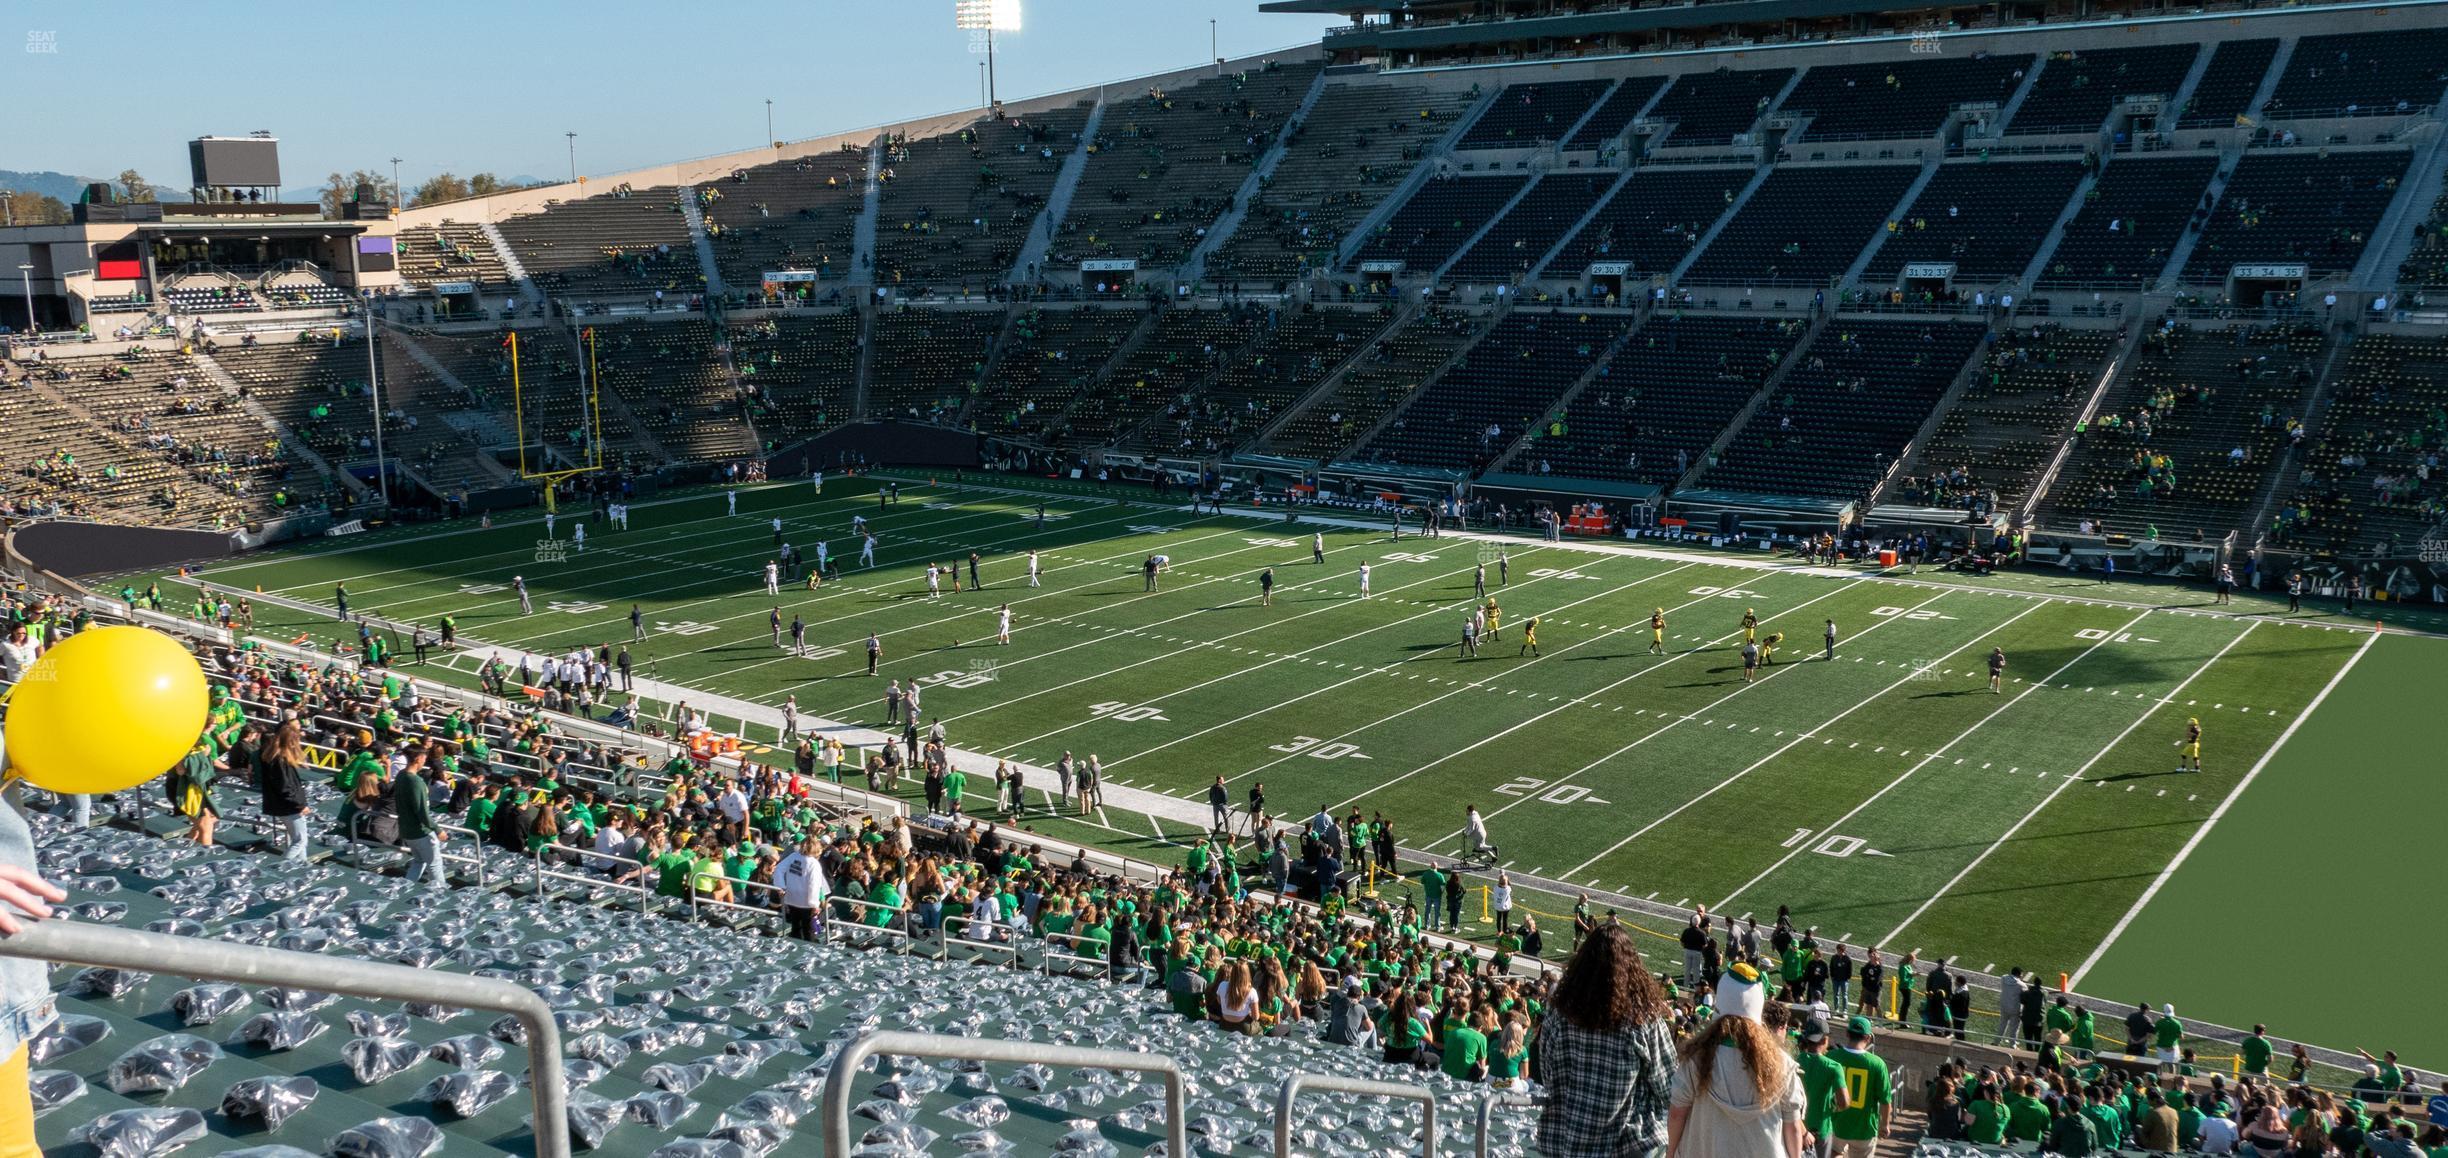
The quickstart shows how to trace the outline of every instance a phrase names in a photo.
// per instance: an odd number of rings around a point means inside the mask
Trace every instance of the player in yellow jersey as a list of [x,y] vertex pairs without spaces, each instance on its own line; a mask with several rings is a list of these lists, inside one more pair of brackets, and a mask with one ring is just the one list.
[[1772,633],[1760,642],[1760,647],[1762,663],[1766,666],[1773,666],[1775,649],[1783,642],[1784,637],[1782,633]]
[[1756,642],[1756,629],[1758,622],[1758,618],[1754,609],[1747,608],[1743,615],[1741,622],[1745,644]]
[[2200,756],[2202,729],[2198,718],[2189,718],[2184,738],[2176,743],[2179,750],[2179,761],[2175,771],[2200,773],[2201,769]]
[[1649,654],[1664,655],[1663,636],[1666,625],[1665,616],[1662,607],[1654,609],[1650,622],[1652,641],[1648,650]]
[[1486,637],[1490,642],[1500,640],[1501,609],[1497,601],[1491,596],[1486,601],[1483,609],[1486,621]]
[[1526,654],[1540,655],[1537,637],[1538,618],[1532,617],[1523,624],[1523,641],[1516,655]]

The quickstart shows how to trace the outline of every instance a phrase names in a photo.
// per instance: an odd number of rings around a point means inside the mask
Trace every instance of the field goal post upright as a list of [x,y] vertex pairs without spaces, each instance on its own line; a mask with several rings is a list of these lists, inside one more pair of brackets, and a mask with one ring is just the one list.
[[[597,371],[595,327],[586,326],[576,334],[583,358],[581,365],[582,413],[586,422],[587,440],[577,466],[551,469],[549,431],[541,438],[531,439],[524,415],[524,394],[518,331],[512,328],[503,344],[509,349],[520,478],[541,483],[545,511],[556,511],[556,485],[564,479],[603,469],[599,375]],[[531,464],[528,449],[531,441],[536,442],[544,461]]]

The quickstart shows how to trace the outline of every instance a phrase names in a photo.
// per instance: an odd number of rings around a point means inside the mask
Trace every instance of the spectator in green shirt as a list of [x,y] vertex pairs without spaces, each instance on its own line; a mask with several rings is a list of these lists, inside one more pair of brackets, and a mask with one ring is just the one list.
[[2045,1151],[2061,1158],[2084,1158],[2100,1145],[2091,1122],[2081,1112],[2083,1101],[2079,1094],[2069,1094],[2060,1100],[2047,1134]]
[[1831,1051],[1831,1056],[1842,1070],[1849,1104],[1833,1113],[1832,1120],[1840,1151],[1848,1158],[1871,1158],[1891,1125],[1895,1096],[1886,1062],[1871,1051],[1874,1028],[1868,1017],[1856,1015],[1848,1021],[1847,1046]]
[[2157,1061],[2163,1065],[2173,1065],[2180,1061],[2179,1045],[2184,1031],[2183,1023],[2174,1016],[2172,1004],[2162,1004],[2161,1015],[2153,1027],[2153,1044]]
[[2008,1132],[2009,1114],[1994,1084],[1982,1083],[1967,1108],[1970,1118],[1968,1133],[1969,1140],[1980,1145],[1997,1146],[2005,1144]]
[[1441,1065],[1446,1076],[1472,1083],[1484,1080],[1487,1072],[1487,1041],[1485,1035],[1471,1024],[1472,1004],[1468,998],[1458,998],[1448,1009],[1442,1028],[1444,1043]]
[[2274,1054],[2274,1045],[2266,1036],[2266,1024],[2255,1023],[2252,1035],[2243,1041],[2240,1048],[2242,1070],[2244,1074],[2259,1077],[2267,1076],[2270,1062]]
[[1803,1026],[1798,1069],[1804,1093],[1803,1129],[1812,1137],[1812,1151],[1816,1158],[1832,1158],[1835,1150],[1834,1115],[1850,1105],[1844,1068],[1828,1056],[1829,1028],[1823,1020],[1813,1017]]
[[2050,1127],[2050,1110],[2035,1094],[2035,1084],[2027,1078],[2017,1082],[2014,1093],[2007,1101],[2007,1134],[2014,1142],[2039,1142],[2045,1137]]

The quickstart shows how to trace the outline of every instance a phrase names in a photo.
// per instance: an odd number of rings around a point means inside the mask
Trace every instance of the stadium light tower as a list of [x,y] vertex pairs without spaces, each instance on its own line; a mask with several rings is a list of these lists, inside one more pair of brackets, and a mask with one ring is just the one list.
[[577,180],[574,156],[574,142],[577,134],[573,131],[569,131],[564,134],[568,142],[568,146],[570,181],[574,184]]
[[403,200],[404,196],[401,188],[399,167],[403,159],[395,156],[390,159],[393,170],[394,181],[391,193],[391,201],[396,206]]
[[23,288],[26,313],[26,327],[28,333],[39,332],[35,322],[34,302],[30,288],[30,272],[34,267],[30,262],[18,265],[21,276],[21,284]]
[[773,100],[769,98],[764,100],[767,126],[766,138],[769,148],[779,144],[778,139],[775,135],[773,123]]
[[984,53],[987,78],[987,102],[990,107],[995,103],[994,62],[994,32],[1016,32],[1022,28],[1021,0],[955,0],[956,28],[972,33],[972,51]]

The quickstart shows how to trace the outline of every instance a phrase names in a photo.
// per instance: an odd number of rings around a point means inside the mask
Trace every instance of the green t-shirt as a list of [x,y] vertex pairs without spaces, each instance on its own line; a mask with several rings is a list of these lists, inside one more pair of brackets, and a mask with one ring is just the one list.
[[1468,1080],[1474,1067],[1487,1059],[1487,1040],[1480,1031],[1463,1024],[1449,1023],[1444,1028],[1445,1039],[1442,1061],[1443,1072],[1452,1078]]
[[1805,1052],[1797,1060],[1805,1098],[1805,1107],[1802,1120],[1804,1129],[1815,1135],[1830,1136],[1835,1106],[1835,1095],[1845,1081],[1844,1067],[1827,1055]]
[[2003,1103],[1985,1099],[1971,1102],[1968,1108],[1972,1120],[1967,1133],[1971,1141],[1984,1145],[2002,1145],[2006,1140],[2008,1113]]
[[949,802],[956,805],[962,800],[965,790],[966,774],[956,769],[948,772],[944,780],[944,791]]
[[489,798],[479,798],[470,803],[467,814],[467,828],[480,835],[488,833],[491,819],[498,807],[497,800]]
[[2255,1035],[2244,1040],[2241,1046],[2242,1068],[2245,1073],[2259,1075],[2266,1074],[2274,1052],[2273,1044],[2265,1036]]
[[689,853],[677,850],[668,850],[649,862],[657,875],[657,895],[672,897],[681,897],[686,895],[689,876],[695,865],[695,857]]
[[2172,1016],[2163,1016],[2154,1026],[2154,1044],[2158,1049],[2167,1050],[2174,1049],[2180,1041],[2183,1031],[2183,1023]]
[[2009,1100],[2007,1107],[2009,1136],[2016,1141],[2039,1141],[2046,1136],[2050,1126],[2051,1114],[2048,1106],[2038,1099],[2027,1095],[2018,1095]]
[[1871,1140],[1877,1137],[1881,1110],[1893,1103],[1894,1095],[1886,1062],[1872,1053],[1846,1048],[1835,1048],[1828,1055],[1840,1068],[1851,1102],[1850,1108],[1832,1113],[1835,1136],[1847,1140]]
[[2180,1148],[2193,1149],[2199,1141],[2204,1115],[2196,1108],[2186,1107],[2178,1111],[2178,1136]]

